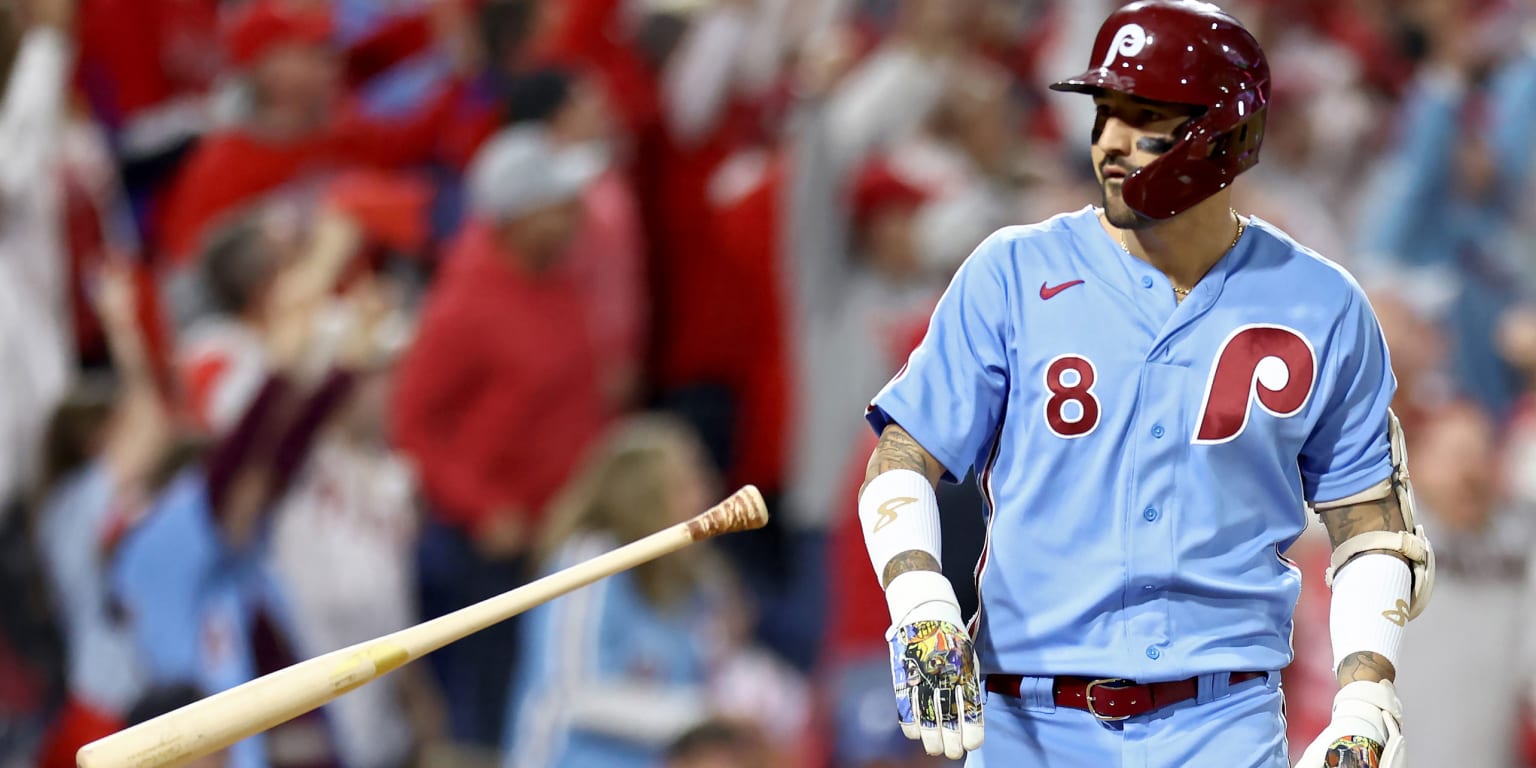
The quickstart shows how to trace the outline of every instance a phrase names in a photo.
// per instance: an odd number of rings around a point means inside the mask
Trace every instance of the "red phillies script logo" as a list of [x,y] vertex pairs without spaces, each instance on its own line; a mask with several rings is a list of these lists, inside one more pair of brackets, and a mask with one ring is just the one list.
[[1316,366],[1315,352],[1308,341],[1296,330],[1278,325],[1250,325],[1236,329],[1222,344],[1211,370],[1194,443],[1225,443],[1241,434],[1246,427],[1252,402],[1256,399],[1263,409],[1279,419],[1293,416],[1301,410],[1312,393]]
[[1071,287],[1084,283],[1084,280],[1079,279],[1057,285],[1049,288],[1046,283],[1042,283],[1039,294],[1042,300],[1048,300],[1065,290]]

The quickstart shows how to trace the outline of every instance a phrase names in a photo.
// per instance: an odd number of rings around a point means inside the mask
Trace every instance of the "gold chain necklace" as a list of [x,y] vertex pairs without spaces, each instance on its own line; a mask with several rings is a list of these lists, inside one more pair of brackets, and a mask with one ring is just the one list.
[[[1233,208],[1229,208],[1229,213],[1237,223],[1237,231],[1227,251],[1236,247],[1246,228],[1246,224]],[[1178,297],[1187,297],[1191,292],[1193,288],[1180,288],[1175,286],[1171,288]],[[1126,238],[1126,230],[1121,230],[1120,241],[1122,248],[1126,253],[1130,254]]]

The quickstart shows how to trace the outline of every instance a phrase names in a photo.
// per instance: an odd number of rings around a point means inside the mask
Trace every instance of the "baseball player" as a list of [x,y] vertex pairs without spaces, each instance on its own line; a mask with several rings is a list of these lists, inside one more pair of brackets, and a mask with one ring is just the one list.
[[[860,497],[860,515],[871,560],[887,596],[897,708],[902,730],[929,751],[980,766],[1285,766],[1287,759],[1278,671],[1291,661],[1290,633],[1301,575],[1281,554],[1317,513],[1333,541],[1331,633],[1339,681],[1332,721],[1303,756],[1302,765],[1402,766],[1401,710],[1391,681],[1403,626],[1423,609],[1432,586],[1432,556],[1422,528],[1415,526],[1400,428],[1387,407],[1396,388],[1382,334],[1361,289],[1347,273],[1267,223],[1229,208],[1230,184],[1258,160],[1269,90],[1268,68],[1259,45],[1235,18],[1206,3],[1154,0],[1130,4],[1111,14],[1097,36],[1087,71],[1052,88],[1091,95],[1097,111],[1090,147],[1103,203],[1033,225],[1003,228],[980,245],[954,277],[908,365],[874,397],[867,418],[880,436]],[[976,571],[981,607],[967,626],[941,570],[935,485],[975,469],[988,505],[988,542]]]

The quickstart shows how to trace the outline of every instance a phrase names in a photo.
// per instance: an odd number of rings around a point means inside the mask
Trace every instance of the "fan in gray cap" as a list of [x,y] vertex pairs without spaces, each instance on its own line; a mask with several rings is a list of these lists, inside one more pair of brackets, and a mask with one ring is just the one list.
[[572,201],[602,172],[607,164],[600,150],[585,146],[562,146],[551,141],[543,127],[528,125],[503,130],[488,140],[475,157],[468,174],[469,207],[475,215],[489,222],[501,222]]
[[525,267],[540,271],[561,260],[583,226],[582,192],[606,169],[606,154],[594,145],[564,144],[551,140],[545,129],[535,124],[504,129],[485,143],[470,166],[467,181],[467,203],[473,217],[489,227],[499,247],[514,255]]

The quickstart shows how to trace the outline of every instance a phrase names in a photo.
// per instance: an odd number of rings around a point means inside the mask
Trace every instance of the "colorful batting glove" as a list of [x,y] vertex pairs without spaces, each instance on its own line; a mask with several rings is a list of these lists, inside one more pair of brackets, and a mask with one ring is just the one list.
[[906,738],[921,741],[927,754],[957,760],[963,758],[966,752],[979,749],[984,739],[983,703],[973,644],[964,627],[957,601],[940,599],[922,603],[911,609],[887,634],[891,655],[894,688],[899,722]]
[[1296,768],[1405,768],[1404,740],[1401,732],[1402,710],[1391,681],[1357,681],[1344,686],[1335,697],[1332,721],[1303,753]]

